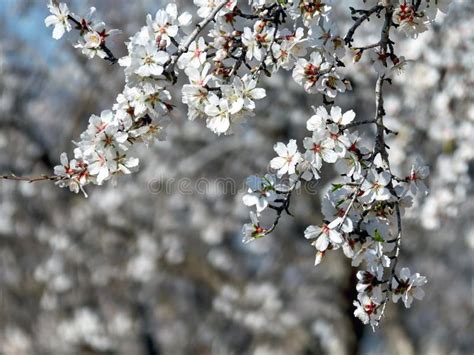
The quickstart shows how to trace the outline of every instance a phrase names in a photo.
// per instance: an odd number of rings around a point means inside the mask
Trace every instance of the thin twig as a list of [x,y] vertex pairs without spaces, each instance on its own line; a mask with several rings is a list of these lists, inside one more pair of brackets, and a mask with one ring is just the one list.
[[283,212],[285,212],[289,215],[291,215],[290,211],[289,213],[289,208],[292,194],[295,189],[297,185],[301,180],[301,178],[304,173],[305,172],[301,172],[296,179],[294,183],[290,189],[286,192],[285,191],[285,196],[281,202],[282,204],[279,206],[269,206],[276,211],[277,215],[272,225],[264,231],[264,235],[267,235],[273,232],[278,224],[280,219]]
[[[396,244],[395,249],[394,260],[391,271],[391,279],[395,277],[396,277],[396,268],[399,258],[400,249],[401,245],[402,233],[402,225],[400,208],[398,204],[397,204],[395,208],[396,212],[397,226],[397,231]],[[391,290],[391,283],[389,286]]]
[[360,27],[362,23],[369,20],[371,16],[375,13],[380,13],[380,11],[385,7],[381,5],[377,5],[368,10],[362,10],[363,14],[363,15],[358,18],[349,30],[346,35],[344,39],[345,43],[350,47],[353,40],[353,37],[356,30]]
[[54,175],[49,175],[27,176],[17,176],[13,174],[9,174],[11,175],[1,175],[0,178],[2,180],[24,181],[30,183],[44,181],[56,181],[63,180],[64,178],[60,176]]
[[380,42],[376,42],[378,43],[372,43],[374,44],[358,47],[351,47],[353,50],[363,52],[365,50],[378,47],[380,46]]
[[359,126],[369,124],[375,124],[376,122],[376,120],[374,119],[370,120],[364,120],[350,123],[342,127],[341,126],[341,130],[343,130]]

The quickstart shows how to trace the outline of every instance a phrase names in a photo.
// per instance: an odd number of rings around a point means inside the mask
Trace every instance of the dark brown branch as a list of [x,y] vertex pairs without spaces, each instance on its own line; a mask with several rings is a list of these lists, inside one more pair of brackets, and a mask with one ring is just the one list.
[[100,47],[107,55],[108,56],[103,59],[112,63],[110,64],[114,64],[118,62],[118,60],[113,54],[109,48],[104,44],[106,43],[102,43]]
[[365,50],[378,47],[380,46],[380,42],[378,42],[370,45],[358,47],[350,47],[354,50],[362,52]]
[[291,198],[292,194],[295,189],[297,185],[301,180],[301,178],[304,172],[299,174],[292,187],[288,191],[284,193],[284,197],[281,199],[274,202],[280,202],[281,204],[280,206],[276,206],[270,205],[270,208],[276,211],[277,215],[273,223],[269,228],[265,229],[264,234],[267,235],[273,232],[277,226],[282,215],[285,211],[288,215],[292,216],[289,210]]
[[[385,142],[385,128],[383,118],[385,114],[383,92],[383,85],[385,80],[386,80],[384,75],[380,75],[377,80],[375,91],[376,101],[375,119],[377,127],[376,143],[375,152],[380,153],[383,160],[389,169],[388,154]],[[385,13],[384,23],[381,35],[380,44],[380,48],[381,52],[386,52],[390,41],[389,36],[390,30],[392,23],[393,8],[391,6],[386,8]]]
[[355,22],[349,30],[346,35],[344,39],[345,43],[350,47],[356,30],[361,26],[363,22],[368,21],[369,21],[370,17],[375,13],[379,14],[384,7],[385,6],[379,5],[377,5],[368,10],[351,10],[355,13],[358,12],[363,14],[355,20]]
[[49,175],[27,176],[17,176],[13,174],[9,174],[11,175],[2,175],[0,176],[0,180],[5,180],[22,181],[30,183],[38,182],[43,181],[56,181],[63,180],[64,178],[60,176],[54,175]]
[[350,123],[342,127],[341,130],[343,130],[359,126],[369,124],[375,124],[376,122],[376,120],[374,119],[370,120],[364,120]]

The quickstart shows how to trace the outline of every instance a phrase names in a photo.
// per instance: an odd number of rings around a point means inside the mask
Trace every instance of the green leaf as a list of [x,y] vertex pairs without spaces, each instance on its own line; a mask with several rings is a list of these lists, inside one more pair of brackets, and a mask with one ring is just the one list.
[[385,241],[381,234],[378,230],[379,229],[375,229],[374,235],[375,234],[374,240],[378,242],[383,242]]

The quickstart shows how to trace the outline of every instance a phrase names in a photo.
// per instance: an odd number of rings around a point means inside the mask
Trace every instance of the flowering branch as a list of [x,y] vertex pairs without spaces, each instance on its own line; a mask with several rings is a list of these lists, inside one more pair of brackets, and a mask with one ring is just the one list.
[[[433,21],[440,3],[429,1],[382,2],[368,9],[350,9],[354,22],[343,39],[339,34],[329,4],[314,0],[268,2],[251,0],[250,13],[242,13],[236,0],[225,0],[219,3],[199,1],[197,14],[201,19],[191,33],[185,29],[192,24],[192,16],[186,12],[179,15],[176,4],[170,3],[153,17],[148,14],[145,25],[127,41],[128,54],[117,62],[124,68],[126,84],[112,108],[90,117],[88,126],[76,144],[73,160],[63,153],[53,175],[34,177],[3,176],[2,179],[25,181],[52,181],[77,193],[89,184],[100,185],[123,174],[129,174],[138,169],[138,159],[129,155],[132,144],[164,140],[168,114],[175,107],[168,87],[177,84],[179,75],[183,75],[190,81],[182,87],[182,102],[187,105],[189,119],[203,119],[210,130],[217,134],[231,134],[236,125],[254,115],[257,101],[266,97],[265,89],[257,87],[262,72],[269,76],[281,69],[292,72],[292,78],[309,94],[321,94],[327,106],[316,107],[305,125],[310,134],[301,141],[305,151],[300,153],[296,139],[290,139],[287,144],[278,141],[274,147],[277,156],[270,161],[271,172],[262,177],[252,176],[247,179],[248,190],[242,201],[256,210],[250,212],[251,222],[243,227],[244,243],[267,236],[274,231],[285,211],[288,215],[292,194],[306,182],[319,180],[323,164],[336,164],[341,175],[322,200],[323,217],[321,224],[308,226],[304,235],[316,249],[316,265],[332,250],[341,249],[355,267],[364,266],[358,273],[357,296],[354,314],[366,324],[378,325],[390,296],[395,303],[401,298],[408,308],[414,298],[423,298],[421,287],[427,280],[418,274],[411,275],[408,268],[396,269],[400,252],[402,229],[401,214],[418,192],[426,193],[423,181],[429,174],[428,168],[416,162],[406,178],[395,176],[391,170],[386,135],[392,133],[384,124],[384,83],[391,83],[392,75],[406,63],[405,58],[396,56],[389,31],[397,29],[413,37],[427,30],[427,25]],[[374,118],[354,121],[356,114],[353,110],[344,111],[334,103],[337,96],[352,89],[351,83],[345,79],[341,70],[347,49],[355,51],[354,63],[360,61],[366,52],[377,75]],[[96,55],[113,63],[118,61],[105,44],[105,38],[114,31],[105,31],[103,22],[97,23],[89,18],[78,20],[63,3],[50,2],[51,15],[45,19],[46,26],[54,26],[53,37],[57,39],[72,29],[71,22],[80,30],[80,39],[76,47],[92,59]],[[360,26],[374,15],[380,16],[384,13],[384,21],[378,42],[363,47],[352,47],[353,39]],[[375,137],[370,149],[363,145],[356,127],[375,124]],[[261,227],[259,220],[267,209],[277,212],[270,228]],[[210,30],[203,32],[212,23]]]
[[76,19],[75,15],[69,10],[66,4],[60,3],[56,0],[50,0],[48,7],[51,13],[45,20],[46,27],[54,26],[53,33],[53,38],[59,39],[63,36],[65,32],[69,32],[72,28],[71,23],[76,27],[74,28],[80,32],[80,40],[74,47],[82,49],[82,53],[93,59],[96,55],[101,58],[114,64],[118,61],[106,44],[106,38],[119,31],[115,30],[105,30],[105,23],[96,21],[93,17],[96,9],[92,7],[88,15],[79,19],[81,20]]
[[[103,59],[111,62],[112,65],[118,62],[118,60],[107,46],[105,43],[105,38],[109,35],[104,30],[96,34],[99,36],[98,40],[100,41],[99,48],[107,55]],[[90,27],[86,20],[82,19],[81,21],[76,20],[70,13],[67,17],[71,22],[75,24],[77,30],[79,30],[81,34],[86,33],[90,33],[95,36],[94,31]]]
[[[335,183],[323,200],[323,212],[324,218],[322,226],[308,226],[304,237],[313,240],[312,245],[317,249],[315,264],[319,264],[328,251],[342,248],[345,255],[352,259],[352,265],[357,267],[363,262],[367,270],[357,272],[357,283],[358,299],[353,303],[356,307],[354,314],[365,324],[377,326],[384,313],[386,305],[391,296],[395,303],[400,297],[408,308],[414,298],[423,298],[421,287],[427,280],[418,274],[411,275],[408,268],[403,268],[398,275],[396,266],[399,258],[402,233],[401,208],[411,205],[410,191],[414,196],[423,184],[420,180],[427,176],[427,167],[414,166],[409,178],[396,177],[391,171],[385,135],[393,132],[384,125],[385,111],[384,107],[383,86],[385,82],[391,83],[391,75],[404,64],[404,59],[395,55],[390,33],[397,11],[392,4],[376,6],[368,10],[350,10],[354,13],[362,14],[348,32],[345,38],[346,46],[351,47],[355,32],[364,21],[368,21],[371,15],[384,13],[384,21],[379,42],[368,46],[355,48],[358,52],[355,62],[360,61],[363,51],[370,51],[369,56],[378,75],[375,87],[375,112],[374,119],[354,122],[355,115],[353,111],[343,112],[338,106],[332,106],[329,113],[324,106],[316,108],[314,115],[307,122],[307,128],[313,135],[304,139],[305,154],[299,153],[295,139],[286,144],[277,143],[274,148],[278,156],[271,161],[270,166],[277,171],[276,176],[267,174],[263,180],[253,176],[247,182],[249,189],[244,198],[244,203],[249,206],[256,206],[257,214],[251,213],[252,223],[243,226],[244,243],[266,236],[274,230],[280,219],[282,211],[287,207],[289,202],[275,196],[275,187],[279,179],[286,175],[292,178],[297,170],[306,180],[317,179],[323,162],[330,163],[342,162],[342,183]],[[372,152],[361,146],[356,132],[349,130],[367,124],[375,124],[376,131]],[[267,207],[278,211],[275,222],[268,231],[260,226],[259,216]],[[392,218],[396,219],[396,239],[390,239]],[[395,250],[392,255],[389,246],[395,242]],[[311,74],[312,67],[306,67],[305,75]],[[281,200],[287,203],[277,206],[273,205]],[[388,279],[383,278],[388,273]]]

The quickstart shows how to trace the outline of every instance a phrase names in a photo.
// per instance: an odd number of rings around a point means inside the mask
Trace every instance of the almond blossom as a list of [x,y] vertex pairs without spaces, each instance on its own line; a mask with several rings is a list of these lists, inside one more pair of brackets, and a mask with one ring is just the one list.
[[327,133],[323,131],[315,131],[311,137],[306,137],[303,141],[303,145],[307,150],[305,154],[305,158],[313,165],[315,169],[320,170],[322,166],[322,162],[333,163],[338,159],[338,155],[335,150],[335,146],[334,142],[330,139]]
[[390,198],[391,194],[387,186],[391,180],[391,176],[389,172],[385,171],[378,173],[372,169],[369,173],[366,179],[362,185],[362,188],[365,192],[363,196],[370,202],[375,200],[380,201],[388,200]]
[[162,74],[164,69],[163,66],[168,60],[169,56],[166,52],[158,50],[155,46],[149,43],[144,46],[139,46],[132,57],[132,65],[136,66],[135,73],[143,77],[154,76],[158,76]]
[[190,45],[187,52],[180,56],[178,60],[178,66],[181,70],[187,67],[198,68],[204,64],[207,56],[206,52],[207,48],[204,38],[200,37],[198,41],[193,41]]
[[352,110],[346,111],[348,112],[343,113],[341,108],[337,106],[332,106],[331,108],[330,115],[330,119],[335,123],[342,126],[346,125],[350,123],[354,120],[355,116],[355,112]]
[[294,2],[293,14],[301,13],[305,26],[310,26],[318,22],[322,16],[327,16],[330,10],[331,10],[330,1],[314,0],[303,0],[300,2]]
[[274,149],[278,156],[278,157],[271,159],[270,165],[272,169],[278,170],[277,175],[280,177],[286,174],[294,174],[296,170],[296,166],[299,161],[301,156],[299,152],[297,147],[296,140],[292,139],[286,146],[284,143],[279,142],[275,144]]
[[229,130],[231,122],[230,121],[230,115],[236,111],[231,112],[228,100],[224,98],[219,99],[216,95],[209,95],[208,103],[205,108],[205,112],[209,117],[207,120],[207,125],[214,133],[221,134],[226,132]]
[[381,311],[381,307],[383,299],[381,288],[377,287],[372,292],[371,296],[365,293],[359,293],[357,301],[353,303],[356,308],[354,315],[361,320],[363,324],[369,324],[373,327],[377,326],[379,321]]
[[293,71],[293,78],[298,84],[303,86],[306,92],[311,93],[316,93],[318,89],[316,86],[316,84],[320,78],[321,73],[320,72],[328,69],[328,65],[322,63],[322,59],[321,55],[317,52],[312,52],[309,61],[303,58],[299,59],[296,63],[295,67]]
[[62,153],[60,157],[60,161],[61,165],[55,166],[54,170],[54,174],[62,178],[57,184],[61,187],[67,187],[73,192],[77,193],[81,190],[84,183],[84,178],[86,178],[86,175],[82,174],[83,169],[82,168],[75,159],[69,161],[67,153]]
[[410,174],[406,179],[408,180],[409,184],[407,188],[405,193],[409,191],[414,195],[419,191],[420,193],[425,195],[428,193],[428,189],[423,181],[429,176],[429,167],[425,165],[419,160],[417,160],[411,169]]
[[275,189],[274,185],[275,183],[274,178],[268,174],[263,178],[255,176],[251,176],[247,178],[246,183],[249,188],[248,193],[244,195],[242,200],[246,206],[256,206],[257,213],[262,212],[269,204],[276,200],[278,196]]
[[333,99],[337,96],[338,92],[344,93],[347,88],[345,83],[342,80],[340,76],[337,72],[328,72],[330,73],[325,73],[320,76],[316,84],[316,87],[318,91]]
[[343,241],[341,234],[337,230],[326,224],[323,224],[322,227],[316,226],[309,226],[305,231],[305,238],[310,239],[317,239],[312,243],[318,251],[323,252],[328,248],[330,244],[335,245],[340,245]]
[[57,6],[50,0],[49,5],[48,3],[48,8],[51,13],[45,20],[45,24],[47,27],[54,26],[52,37],[57,40],[58,40],[63,36],[65,32],[71,31],[72,27],[69,21],[68,17],[70,13],[68,7],[65,3],[61,3]]
[[391,287],[394,291],[393,292],[392,298],[395,303],[401,298],[406,308],[410,308],[414,298],[415,299],[422,300],[425,293],[421,287],[427,283],[426,277],[420,275],[419,273],[411,274],[409,268],[401,268],[398,278],[393,278]]
[[250,212],[250,218],[252,223],[246,224],[244,225],[242,230],[243,238],[242,243],[246,244],[256,239],[258,239],[265,236],[265,228],[261,227],[256,214],[254,212]]
[[243,98],[243,107],[252,112],[255,108],[255,102],[252,100],[258,100],[263,99],[266,95],[265,89],[261,88],[257,88],[257,81],[249,76],[245,74],[242,78],[236,77],[234,81],[234,85],[236,93],[239,97]]
[[416,10],[413,4],[408,4],[406,0],[400,0],[400,4],[395,10],[393,15],[393,19],[394,23],[400,25],[400,29],[410,36],[416,38],[418,34],[427,31],[428,28],[427,25],[428,20],[425,14]]
[[170,2],[165,9],[161,9],[157,11],[154,18],[149,14],[146,19],[147,27],[154,33],[156,43],[166,42],[165,46],[169,46],[171,43],[171,39],[177,37],[180,26],[188,26],[191,21],[191,15],[188,13],[184,13],[178,17],[178,12],[176,4]]

